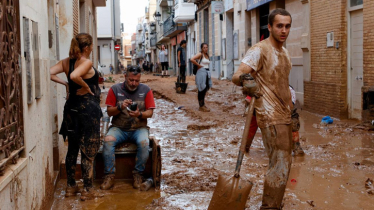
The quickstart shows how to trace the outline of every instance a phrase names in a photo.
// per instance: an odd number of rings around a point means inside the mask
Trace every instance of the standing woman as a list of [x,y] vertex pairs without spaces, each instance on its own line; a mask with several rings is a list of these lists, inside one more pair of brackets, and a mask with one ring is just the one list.
[[[69,53],[69,57],[60,61],[50,69],[51,80],[66,86],[67,96],[67,100],[64,107],[64,116],[59,135],[62,134],[65,141],[68,136],[68,149],[66,157],[66,166],[67,180],[66,197],[74,196],[80,191],[75,180],[75,175],[76,163],[79,150],[81,150],[81,157],[82,175],[84,182],[84,189],[81,195],[81,200],[88,200],[104,196],[97,191],[93,189],[93,162],[98,150],[100,146],[100,119],[102,115],[100,104],[100,89],[98,85],[99,74],[92,66],[92,61],[89,60],[90,53],[92,52],[93,44],[92,36],[86,33],[82,33],[77,35],[72,39]],[[68,81],[63,80],[56,75],[60,73],[65,73]]]
[[161,50],[159,52],[159,61],[161,64],[162,75],[168,75],[168,66],[169,68],[168,61],[168,50],[166,49],[164,44],[161,45]]
[[[195,77],[195,82],[198,89],[198,93],[199,111],[208,112],[211,110],[205,106],[205,97],[207,92],[212,86],[211,74],[209,70],[209,64],[210,62],[208,52],[208,44],[206,43],[202,43],[201,46],[201,52],[200,52],[190,59],[191,62],[198,67],[198,70]],[[197,61],[195,60],[199,60],[199,64]]]

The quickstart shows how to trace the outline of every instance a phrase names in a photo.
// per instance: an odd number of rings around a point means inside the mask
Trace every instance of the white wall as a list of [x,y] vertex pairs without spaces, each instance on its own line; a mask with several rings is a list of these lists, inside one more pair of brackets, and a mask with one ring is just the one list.
[[[25,59],[23,53],[21,53],[22,67],[21,72],[23,94],[22,98],[23,105],[24,137],[25,149],[18,161],[17,165],[12,165],[12,170],[8,168],[4,176],[0,176],[0,197],[1,209],[40,209],[46,207],[46,197],[54,195],[46,193],[53,189],[52,176],[53,178],[53,156],[52,152],[53,144],[50,111],[51,109],[50,104],[49,53],[48,41],[41,41],[39,54],[40,62],[40,76],[42,97],[39,99],[33,99],[30,105],[27,104]],[[43,0],[36,0],[32,1],[24,0],[19,0],[20,10],[20,34],[21,52],[24,52],[23,40],[23,18],[24,16],[38,23],[38,29],[40,40],[48,40],[48,18],[47,1]],[[32,77],[33,84],[35,84],[34,77]],[[35,92],[34,85],[31,90]],[[31,53],[31,61],[34,57]],[[33,74],[36,69],[32,69]],[[31,66],[34,65],[32,60]]]
[[[100,47],[100,63],[101,65],[105,65],[105,67],[102,67],[102,70],[104,74],[109,74],[110,72],[109,65],[112,64],[114,68],[115,66],[115,61],[113,51],[114,44],[113,40],[110,40],[107,39],[103,40],[98,40],[98,44]],[[103,47],[103,45],[107,45],[109,47]],[[110,44],[111,46],[112,49],[110,49]]]
[[108,37],[112,38],[113,36],[113,25],[112,7],[112,1],[114,0],[107,0],[106,5],[106,7],[98,7],[97,10],[97,30],[98,38],[104,37]]

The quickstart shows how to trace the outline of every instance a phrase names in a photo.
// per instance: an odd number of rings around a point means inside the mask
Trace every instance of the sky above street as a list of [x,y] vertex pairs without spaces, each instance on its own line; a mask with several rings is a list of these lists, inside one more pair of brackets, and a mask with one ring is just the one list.
[[121,21],[124,25],[124,32],[130,35],[136,32],[136,26],[138,23],[138,19],[139,17],[143,17],[145,14],[145,8],[148,4],[148,0],[122,0],[120,1],[121,13]]

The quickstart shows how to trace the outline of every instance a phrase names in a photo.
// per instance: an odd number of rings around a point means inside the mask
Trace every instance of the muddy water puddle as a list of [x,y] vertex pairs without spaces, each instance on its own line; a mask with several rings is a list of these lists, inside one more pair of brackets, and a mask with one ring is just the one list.
[[[191,210],[200,209],[207,209],[211,197],[214,190],[219,173],[233,174],[245,119],[241,117],[234,121],[229,121],[219,126],[214,126],[208,129],[200,129],[207,125],[213,125],[215,122],[197,120],[189,117],[183,109],[168,101],[161,99],[156,99],[157,110],[155,110],[153,118],[149,119],[150,133],[160,140],[162,151],[162,179],[160,191],[152,189],[147,192],[142,192],[132,189],[131,181],[117,181],[114,190],[105,192],[105,197],[94,201],[84,202],[79,201],[79,197],[64,199],[65,180],[60,181],[59,186],[55,193],[54,209],[184,209]],[[373,195],[369,195],[365,189],[365,180],[374,178],[374,137],[373,133],[340,125],[338,122],[325,128],[313,125],[319,123],[321,117],[305,112],[299,112],[301,117],[301,127],[300,134],[302,138],[301,144],[305,151],[306,155],[302,157],[294,157],[284,201],[284,209],[374,209]],[[268,162],[262,142],[261,134],[259,130],[252,145],[250,153],[245,155],[241,173],[242,177],[254,183],[246,209],[257,210],[261,204],[264,177],[268,166]],[[101,181],[95,183],[97,188]]]

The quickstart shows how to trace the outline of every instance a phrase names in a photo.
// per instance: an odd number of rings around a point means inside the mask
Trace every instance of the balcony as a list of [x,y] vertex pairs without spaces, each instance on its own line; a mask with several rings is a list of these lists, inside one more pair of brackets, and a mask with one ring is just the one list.
[[140,24],[138,24],[137,27],[137,31],[142,31],[143,29],[142,25]]
[[173,37],[182,32],[187,30],[187,27],[185,23],[174,23],[173,18],[173,16],[169,16],[164,22],[163,27],[163,36],[166,37]]
[[187,3],[187,0],[176,0],[176,4],[174,7],[175,11],[175,15],[174,22],[176,23],[189,22],[194,20],[195,16],[195,4],[193,3]]
[[150,45],[151,49],[155,49],[156,48],[157,38],[155,37],[151,37],[150,40]]
[[161,7],[167,7],[168,6],[167,1],[168,0],[157,0],[157,4]]
[[137,52],[137,58],[144,58],[145,56],[145,51],[143,50],[141,50]]

